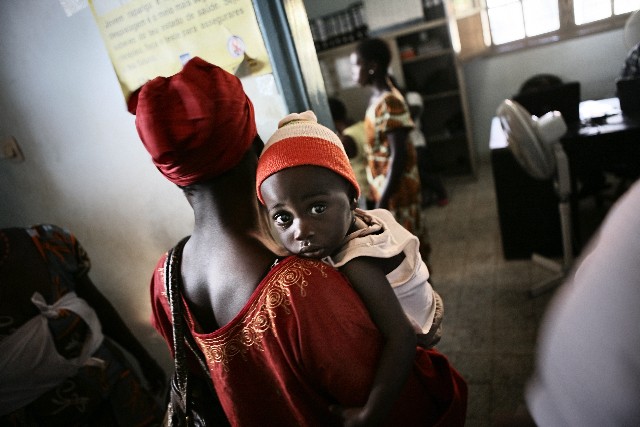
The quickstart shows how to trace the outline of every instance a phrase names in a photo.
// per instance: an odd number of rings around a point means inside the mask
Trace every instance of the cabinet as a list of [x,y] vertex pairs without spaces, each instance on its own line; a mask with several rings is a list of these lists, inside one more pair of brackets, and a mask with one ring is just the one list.
[[[475,148],[472,135],[462,65],[459,58],[460,47],[456,19],[448,14],[447,2],[440,2],[438,8],[433,8],[419,21],[370,32],[369,36],[382,38],[388,42],[392,52],[391,72],[404,89],[421,93],[425,105],[420,123],[429,148],[430,163],[435,172],[449,175],[476,174]],[[361,88],[356,88],[350,80],[348,57],[355,47],[355,42],[318,53],[328,95],[337,97],[344,101],[352,118],[363,117],[368,99],[368,90],[364,96]]]
[[406,90],[421,93],[425,105],[421,120],[422,130],[427,141],[432,166],[437,172],[456,174],[476,173],[475,151],[473,143],[465,91],[464,76],[451,41],[450,25],[444,16],[402,30],[390,36],[397,46]]

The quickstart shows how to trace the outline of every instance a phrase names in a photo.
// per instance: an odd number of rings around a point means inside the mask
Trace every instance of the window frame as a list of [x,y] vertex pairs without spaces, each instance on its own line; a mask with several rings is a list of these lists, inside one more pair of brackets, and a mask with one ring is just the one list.
[[[526,36],[522,39],[517,40],[498,45],[494,44],[491,36],[488,18],[485,19],[487,29],[491,42],[487,49],[486,53],[490,55],[510,52],[532,48],[599,33],[623,28],[628,18],[632,12],[625,13],[620,15],[614,15],[604,19],[580,25],[574,24],[573,4],[574,0],[558,0],[560,27],[558,30],[534,36]],[[478,1],[480,12],[486,17],[487,15],[487,6],[484,0]]]

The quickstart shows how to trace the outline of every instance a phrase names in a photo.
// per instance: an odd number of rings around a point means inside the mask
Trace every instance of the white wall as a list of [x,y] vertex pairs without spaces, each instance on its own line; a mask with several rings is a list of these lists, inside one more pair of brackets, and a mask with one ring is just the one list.
[[577,81],[581,83],[581,100],[608,98],[615,96],[615,81],[621,70],[626,54],[622,29],[620,29],[522,51],[473,60],[464,66],[464,70],[475,143],[479,154],[486,157],[490,151],[488,145],[491,120],[499,104],[516,93],[523,82],[530,76],[540,73],[556,74],[565,81]]
[[132,115],[127,112],[120,88],[106,51],[88,8],[68,18],[57,0],[0,1],[0,140],[10,135],[15,137],[25,156],[23,164],[0,159],[0,227],[23,226],[46,222],[58,224],[74,232],[91,257],[92,267],[90,274],[97,286],[113,303],[138,337],[166,368],[170,366],[167,346],[150,325],[149,281],[158,257],[180,238],[189,233],[192,223],[191,211],[181,191],[158,173],[138,138]]

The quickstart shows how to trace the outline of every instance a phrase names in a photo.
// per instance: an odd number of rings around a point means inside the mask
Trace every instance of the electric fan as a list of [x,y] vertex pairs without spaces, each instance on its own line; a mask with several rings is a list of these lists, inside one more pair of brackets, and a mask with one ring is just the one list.
[[536,296],[558,285],[565,276],[573,261],[570,202],[571,186],[568,160],[559,139],[566,132],[567,127],[561,114],[557,111],[548,112],[540,118],[533,116],[523,107],[519,103],[506,98],[497,109],[497,115],[507,138],[508,146],[519,164],[532,177],[539,180],[554,179],[556,192],[558,197],[562,237],[563,263],[559,263],[553,260],[534,253],[531,257],[533,261],[556,273],[553,277],[533,286],[530,291],[531,296]]

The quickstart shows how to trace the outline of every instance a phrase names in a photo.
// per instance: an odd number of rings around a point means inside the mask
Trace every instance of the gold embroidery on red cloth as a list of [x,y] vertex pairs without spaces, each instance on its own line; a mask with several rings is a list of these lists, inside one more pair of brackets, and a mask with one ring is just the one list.
[[213,338],[205,338],[195,337],[203,351],[208,364],[211,368],[217,363],[222,363],[225,371],[229,371],[229,362],[235,357],[239,355],[243,357],[250,348],[254,348],[259,351],[263,351],[262,341],[265,333],[269,330],[277,337],[277,330],[274,319],[279,315],[289,315],[291,288],[296,287],[302,297],[306,296],[307,276],[312,275],[312,269],[317,270],[323,277],[327,277],[325,270],[328,265],[314,260],[297,259],[288,264],[285,268],[270,278],[262,293],[251,306],[244,317],[242,323],[220,336]]

